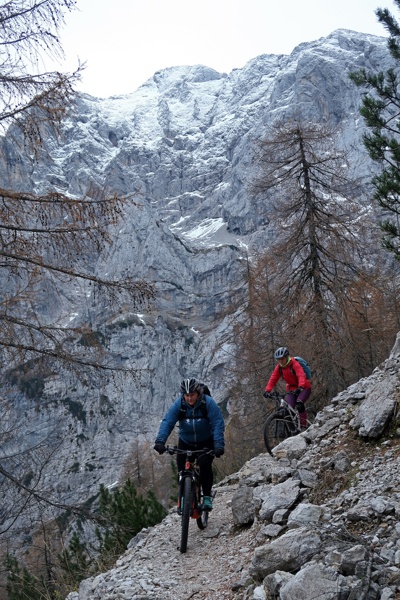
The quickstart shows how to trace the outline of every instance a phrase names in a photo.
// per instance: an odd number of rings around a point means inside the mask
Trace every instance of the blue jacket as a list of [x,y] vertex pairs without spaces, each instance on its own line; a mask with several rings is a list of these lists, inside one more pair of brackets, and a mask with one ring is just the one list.
[[[206,395],[200,396],[193,408],[183,400],[183,405],[186,406],[186,416],[183,420],[179,421],[181,405],[182,405],[182,396],[181,394],[167,412],[162,421],[155,441],[165,443],[177,422],[179,422],[179,436],[182,441],[187,444],[197,444],[213,438],[214,442],[214,447],[224,448],[224,421],[220,409],[215,401],[212,397]],[[200,407],[203,396],[205,400],[207,411],[207,418],[204,417]]]

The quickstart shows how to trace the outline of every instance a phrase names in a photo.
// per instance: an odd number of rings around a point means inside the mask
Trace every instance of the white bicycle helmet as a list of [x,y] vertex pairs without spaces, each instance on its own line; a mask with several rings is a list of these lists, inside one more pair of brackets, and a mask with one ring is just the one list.
[[281,347],[276,350],[274,355],[276,360],[283,358],[287,356],[289,356],[289,351],[287,347]]

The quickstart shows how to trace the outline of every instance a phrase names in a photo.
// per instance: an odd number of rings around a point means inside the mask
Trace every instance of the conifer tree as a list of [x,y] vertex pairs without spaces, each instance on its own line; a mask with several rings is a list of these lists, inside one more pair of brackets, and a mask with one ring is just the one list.
[[75,530],[72,535],[68,547],[60,555],[60,564],[66,576],[66,581],[67,585],[73,588],[78,586],[80,581],[90,574],[90,569],[94,562],[91,554],[86,544],[82,542]]
[[358,273],[358,266],[361,262],[356,241],[354,196],[361,190],[347,175],[345,152],[337,150],[333,142],[336,133],[328,126],[299,122],[275,125],[261,143],[259,156],[260,174],[255,186],[259,193],[270,196],[274,206],[270,214],[271,223],[279,234],[268,253],[261,261],[270,274],[275,292],[275,301],[283,331],[280,345],[288,346],[292,354],[303,355],[313,366],[314,384],[318,383],[319,396],[326,398],[335,394],[344,383],[338,367],[337,343],[340,333],[338,329],[339,313],[343,310],[347,289]]
[[128,479],[121,490],[110,491],[105,486],[101,485],[99,501],[101,515],[105,521],[105,526],[96,530],[99,543],[99,549],[100,561],[107,563],[119,555],[124,551],[129,540],[145,527],[152,526],[161,521],[166,512],[162,505],[158,502],[153,492],[149,491],[145,496],[138,493],[133,483]]
[[[0,182],[0,347],[3,368],[23,364],[40,376],[52,369],[75,367],[79,370],[112,371],[112,359],[83,309],[81,321],[75,327],[65,320],[59,299],[65,296],[67,288],[73,284],[87,297],[102,293],[111,305],[126,302],[136,304],[153,296],[152,286],[134,276],[98,276],[93,266],[112,241],[112,229],[121,219],[125,206],[132,205],[132,199],[119,197],[113,192],[88,187],[82,198],[72,197],[52,188],[51,184],[41,183],[41,192],[32,191],[29,178],[16,178]],[[76,7],[76,0],[0,1],[0,133],[8,132],[0,141],[0,155],[16,165],[24,153],[33,163],[44,150],[49,130],[57,136],[66,117],[70,115],[76,101],[75,83],[80,79],[82,66],[73,74],[40,70],[48,58],[61,57],[63,53],[59,34],[64,21],[64,14]]]
[[97,546],[95,547],[81,540],[76,531],[72,536],[68,549],[64,550],[61,556],[62,567],[67,573],[71,581],[79,581],[94,570],[107,568],[124,552],[129,541],[144,528],[153,526],[161,521],[166,515],[166,511],[155,496],[154,492],[150,490],[145,494],[138,493],[134,484],[128,479],[120,489],[110,490],[103,485],[100,486],[99,497],[99,509],[98,520],[99,524],[96,528]]
[[[396,317],[395,311],[388,311],[386,332],[376,326],[376,302],[382,307],[383,294],[373,293],[379,286],[379,280],[371,265],[371,260],[365,260],[365,244],[372,245],[373,223],[368,204],[363,208],[363,189],[357,180],[348,175],[350,167],[345,150],[338,150],[334,142],[337,132],[328,126],[296,121],[275,124],[256,149],[260,170],[254,185],[257,200],[264,203],[271,230],[276,235],[267,251],[259,256],[254,268],[257,274],[253,279],[251,316],[254,323],[257,318],[257,344],[265,348],[257,352],[265,364],[277,345],[289,346],[290,354],[304,356],[312,366],[314,395],[321,403],[357,379],[368,374],[383,358],[381,350],[386,342],[393,343]],[[241,345],[239,352],[242,361],[254,353]],[[239,341],[246,343],[246,338],[242,336]],[[252,334],[251,346],[255,346]]]
[[[364,69],[351,73],[350,77],[362,90],[368,92],[363,95],[360,111],[370,131],[363,136],[364,144],[370,156],[380,167],[380,172],[373,177],[374,198],[383,210],[383,217],[381,223],[384,247],[400,260],[400,106],[399,78],[400,58],[400,25],[393,15],[386,9],[377,8],[376,13],[378,19],[389,33],[388,46],[393,62],[392,66],[385,71],[369,72]],[[400,0],[394,0],[395,3],[400,10]]]
[[[81,509],[59,502],[54,490],[45,489],[42,479],[46,466],[59,444],[56,431],[27,449],[19,439],[21,422],[17,410],[13,413],[14,390],[38,401],[46,378],[67,369],[97,386],[101,377],[126,370],[118,357],[107,348],[102,332],[98,331],[89,314],[89,307],[81,303],[79,320],[74,324],[69,317],[65,302],[72,285],[85,298],[106,303],[117,311],[122,304],[134,306],[153,297],[153,286],[131,274],[110,273],[100,277],[96,264],[113,242],[114,231],[126,208],[136,206],[131,197],[120,197],[111,190],[100,190],[90,186],[80,198],[61,192],[49,181],[39,182],[35,188],[29,177],[11,176],[0,181],[0,349],[3,379],[1,404],[3,417],[0,427],[0,438],[3,450],[0,464],[1,494],[6,499],[0,521],[0,536],[11,536],[21,514],[41,515],[45,506],[68,511],[84,513]],[[77,0],[0,0],[0,132],[7,135],[0,138],[0,155],[9,159],[9,164],[18,165],[23,155],[34,165],[44,150],[50,130],[56,139],[66,118],[74,108],[76,97],[74,86],[81,73],[81,66],[73,73],[48,72],[44,67],[47,59],[63,56],[60,35],[65,13],[76,7]],[[78,416],[84,418],[86,413],[83,405]]]
[[65,597],[69,591],[76,588],[83,579],[110,567],[125,550],[129,541],[144,528],[151,527],[160,522],[166,516],[166,511],[156,498],[152,490],[140,495],[131,481],[127,480],[120,489],[110,490],[104,486],[100,486],[98,511],[91,523],[97,523],[95,531],[97,540],[97,545],[81,536],[74,530],[68,545],[59,555],[59,565],[53,570],[51,581],[46,577],[47,573],[37,573],[23,565],[13,556],[7,555],[5,565],[8,578],[7,585],[10,600],[42,600],[57,597]]
[[31,574],[28,569],[20,564],[16,558],[10,555],[6,555],[4,563],[8,574],[8,578],[6,587],[8,598],[8,600],[43,600],[45,590],[38,579],[38,578]]

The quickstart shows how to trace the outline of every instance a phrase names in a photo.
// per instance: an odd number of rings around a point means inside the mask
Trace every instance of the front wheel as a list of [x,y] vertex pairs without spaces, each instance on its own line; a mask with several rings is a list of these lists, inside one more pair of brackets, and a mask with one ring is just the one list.
[[181,535],[180,552],[185,554],[187,547],[189,525],[192,507],[193,498],[192,497],[192,482],[189,477],[185,477],[183,484],[183,491],[181,499],[182,520],[181,521]]
[[288,421],[282,412],[274,412],[266,420],[263,433],[265,446],[268,452],[272,455],[272,449],[285,439],[291,435]]

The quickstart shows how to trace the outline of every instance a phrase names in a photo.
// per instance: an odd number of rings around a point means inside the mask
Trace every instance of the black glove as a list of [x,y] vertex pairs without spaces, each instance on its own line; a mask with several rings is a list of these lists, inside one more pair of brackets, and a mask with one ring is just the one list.
[[266,391],[263,393],[263,397],[265,398],[269,398],[271,397],[271,393]]
[[303,402],[299,401],[297,401],[296,404],[296,408],[299,413],[301,413],[305,412],[305,406]]
[[166,452],[166,448],[164,443],[162,442],[156,442],[154,446],[154,450],[155,450],[161,455]]
[[297,394],[300,394],[304,389],[303,387],[299,387],[296,391]]
[[220,457],[224,454],[224,448],[218,447],[214,449],[214,451],[215,457],[219,458]]

